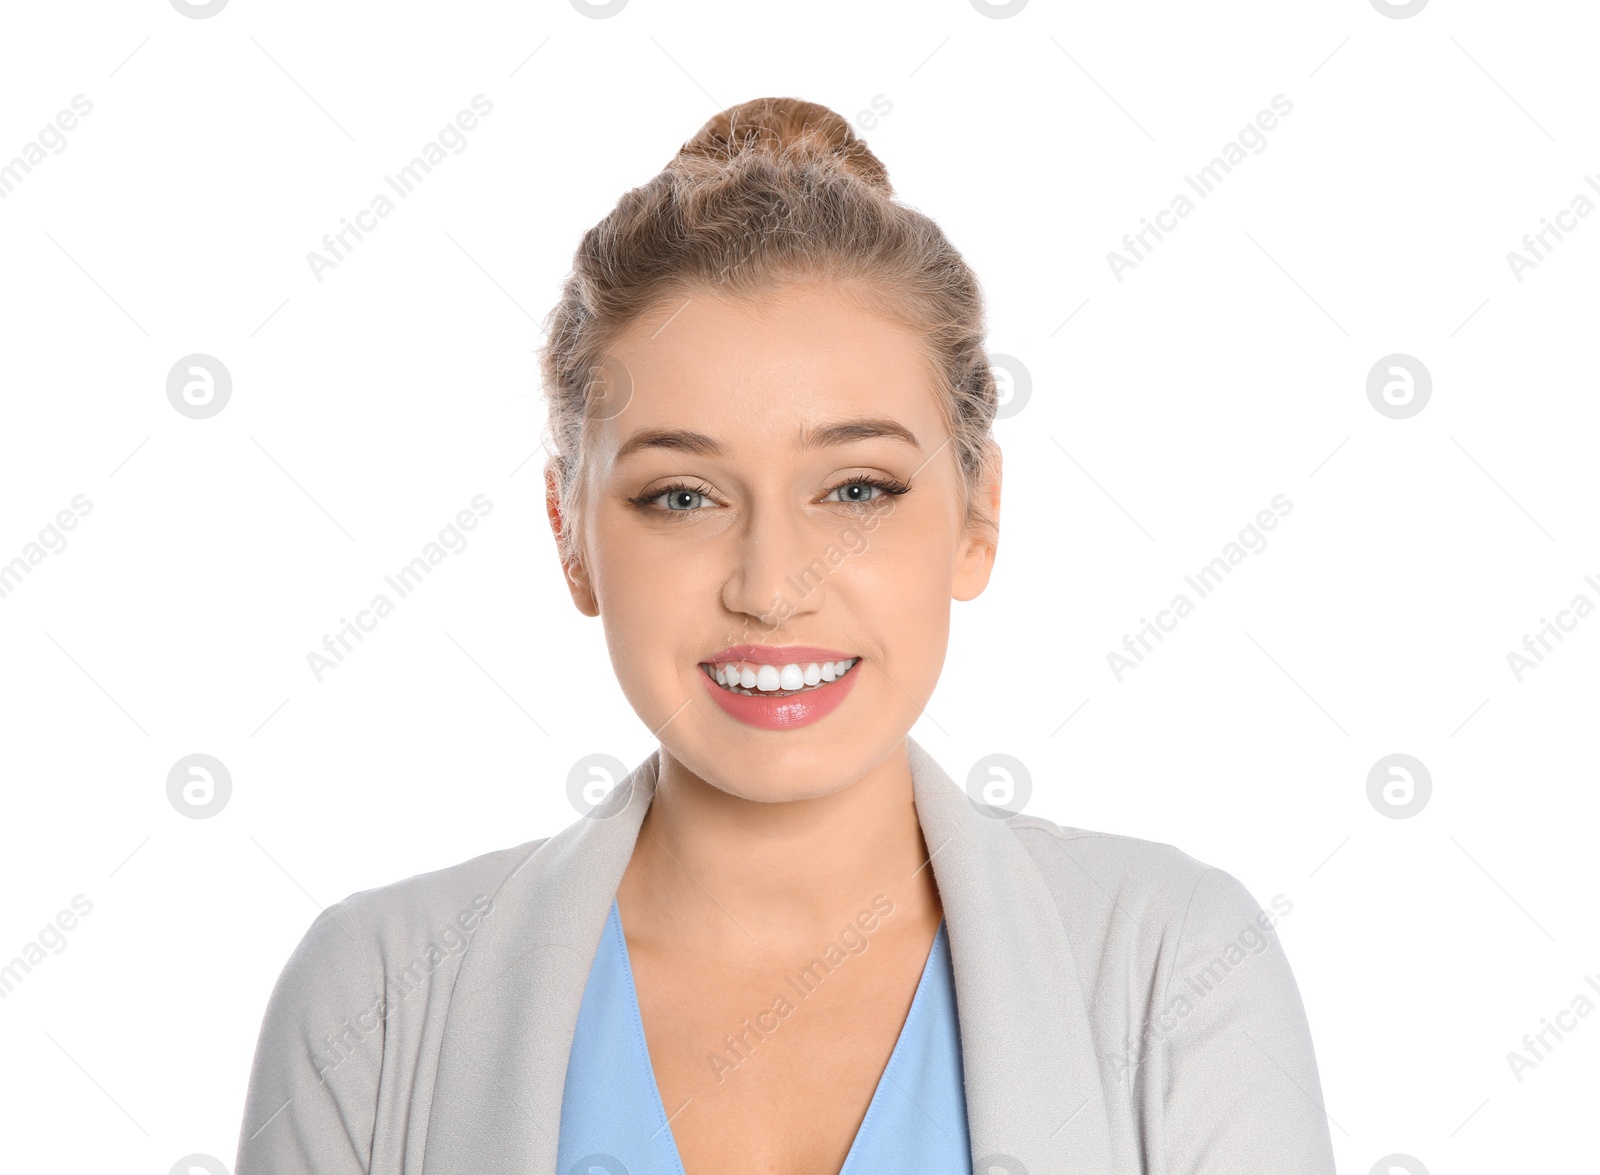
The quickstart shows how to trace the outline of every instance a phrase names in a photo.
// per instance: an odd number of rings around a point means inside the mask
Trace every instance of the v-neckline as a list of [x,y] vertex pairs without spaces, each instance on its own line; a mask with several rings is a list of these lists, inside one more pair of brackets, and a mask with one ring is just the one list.
[[[614,897],[609,918],[615,918],[621,960],[635,1032],[652,1096],[667,1136],[666,1142],[679,1175],[686,1174],[663,1102],[650,1055],[619,906]],[[918,1008],[922,1004],[941,938],[945,933],[945,917],[941,915],[913,996],[890,1056],[883,1067],[872,1097],[853,1138],[845,1159],[837,1175],[851,1175],[850,1167],[858,1146],[884,1094],[886,1075],[901,1051]]]

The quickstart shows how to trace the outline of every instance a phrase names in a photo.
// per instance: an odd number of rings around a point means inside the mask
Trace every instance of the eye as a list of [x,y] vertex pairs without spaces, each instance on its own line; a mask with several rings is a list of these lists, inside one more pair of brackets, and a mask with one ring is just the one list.
[[[851,504],[861,504],[875,500],[873,493],[882,494],[887,492],[871,483],[863,481],[852,481],[835,488],[826,500],[835,500]],[[834,496],[842,493],[847,496],[835,498]]]
[[698,491],[686,489],[680,489],[665,492],[657,497],[667,499],[666,508],[670,511],[680,511],[687,512],[698,508],[697,503],[707,501],[706,496]]
[[676,484],[652,494],[627,499],[630,503],[644,510],[658,509],[656,504],[665,499],[667,504],[659,508],[660,512],[680,514],[690,513],[702,508],[702,503],[711,503],[708,493],[705,489],[685,484]]
[[[844,504],[861,506],[873,504],[885,496],[904,494],[910,487],[894,479],[871,476],[858,476],[836,486],[824,500],[838,501]],[[852,493],[842,497],[833,496],[845,491],[863,491],[868,491],[864,494]],[[870,494],[875,490],[877,494]]]

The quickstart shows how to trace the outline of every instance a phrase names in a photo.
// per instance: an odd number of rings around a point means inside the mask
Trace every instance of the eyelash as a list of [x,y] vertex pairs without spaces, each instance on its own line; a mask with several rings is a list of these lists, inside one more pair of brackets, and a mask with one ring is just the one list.
[[[691,492],[710,499],[710,489],[702,483],[679,482],[662,488],[651,494],[625,499],[632,505],[643,511],[656,513],[666,516],[684,516],[699,512],[698,509],[677,511],[654,508],[653,504],[662,497],[676,492]],[[830,488],[829,494],[845,486],[860,485],[871,485],[893,497],[909,492],[910,486],[895,479],[876,475],[863,475],[849,478]],[[861,509],[877,504],[876,498],[869,501],[836,503]]]

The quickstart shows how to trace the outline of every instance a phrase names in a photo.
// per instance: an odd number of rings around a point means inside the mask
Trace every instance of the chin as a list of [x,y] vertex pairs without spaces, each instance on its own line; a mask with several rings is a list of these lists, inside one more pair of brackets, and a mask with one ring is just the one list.
[[[753,802],[774,803],[821,798],[845,788],[867,773],[899,740],[890,732],[851,732],[823,723],[813,728],[784,732],[734,730],[730,733],[703,727],[693,732],[679,731],[679,738],[662,744],[670,754],[705,783],[727,794]],[[723,725],[721,713],[712,715],[717,725]]]

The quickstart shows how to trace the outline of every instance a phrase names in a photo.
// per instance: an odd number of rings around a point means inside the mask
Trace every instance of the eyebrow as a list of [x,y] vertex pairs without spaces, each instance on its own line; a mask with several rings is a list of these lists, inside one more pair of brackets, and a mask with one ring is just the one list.
[[[800,449],[807,450],[839,445],[867,439],[886,438],[902,441],[920,452],[922,448],[914,434],[898,422],[885,418],[859,417],[834,422],[802,430],[799,436]],[[721,443],[707,434],[683,429],[644,429],[634,433],[620,446],[615,460],[619,461],[633,453],[649,449],[666,449],[706,456],[724,456],[726,451]]]

